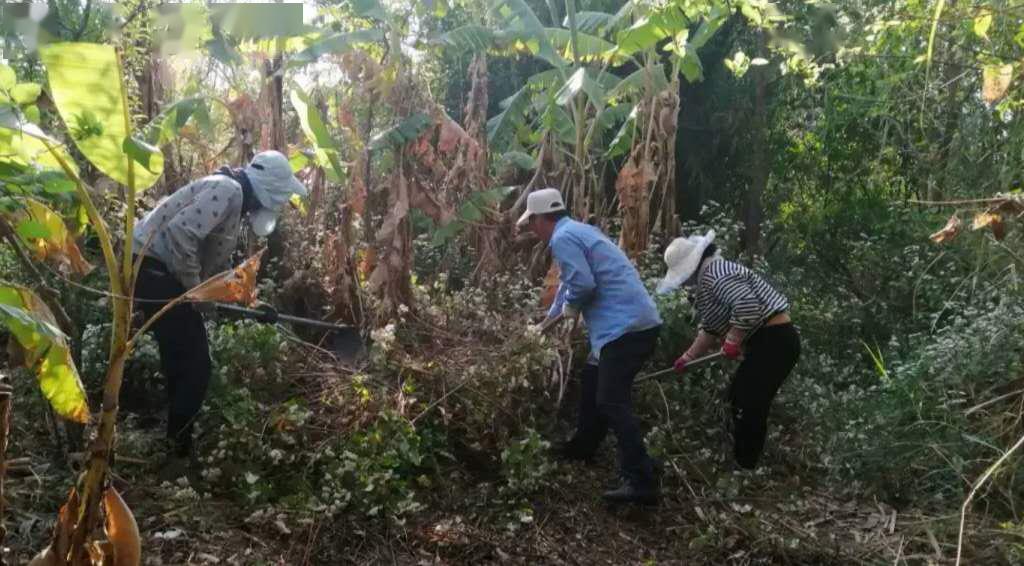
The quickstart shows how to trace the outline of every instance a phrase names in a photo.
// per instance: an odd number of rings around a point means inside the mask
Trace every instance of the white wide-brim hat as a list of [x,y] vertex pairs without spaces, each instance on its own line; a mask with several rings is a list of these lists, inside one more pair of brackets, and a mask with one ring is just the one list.
[[308,190],[293,174],[288,159],[279,152],[271,150],[258,153],[244,170],[252,185],[253,192],[262,207],[250,214],[250,223],[255,233],[262,238],[274,231],[279,215],[294,195],[305,198],[308,194]]
[[666,274],[657,287],[657,292],[661,294],[674,290],[691,278],[699,267],[701,258],[706,248],[714,241],[715,235],[714,230],[710,230],[704,235],[693,235],[686,238],[681,237],[674,240],[665,251],[664,258],[667,268]]

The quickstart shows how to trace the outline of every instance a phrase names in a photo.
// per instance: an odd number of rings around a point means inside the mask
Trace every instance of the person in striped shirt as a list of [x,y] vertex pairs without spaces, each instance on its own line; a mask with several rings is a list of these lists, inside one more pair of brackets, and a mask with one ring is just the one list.
[[781,385],[792,371],[800,355],[800,337],[789,316],[790,301],[758,274],[740,264],[722,258],[714,242],[714,230],[704,235],[675,239],[665,251],[667,274],[658,287],[658,293],[667,293],[683,285],[692,287],[691,297],[700,319],[697,335],[690,347],[674,363],[677,372],[684,373],[691,362],[713,349],[722,340],[721,352],[728,359],[742,359],[729,388],[733,426],[735,459],[741,468],[754,469],[764,448],[770,406]]

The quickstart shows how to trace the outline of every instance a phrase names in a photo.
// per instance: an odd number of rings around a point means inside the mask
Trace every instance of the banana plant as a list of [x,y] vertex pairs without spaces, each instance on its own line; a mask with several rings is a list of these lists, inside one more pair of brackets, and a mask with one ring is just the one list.
[[[88,535],[101,518],[100,507],[113,444],[118,399],[128,347],[131,311],[131,291],[134,279],[131,237],[137,191],[151,185],[162,172],[162,157],[152,147],[133,136],[118,55],[110,46],[70,43],[46,45],[39,52],[46,67],[50,93],[76,147],[99,171],[126,187],[123,245],[120,257],[115,253],[115,236],[100,213],[88,189],[62,144],[33,124],[25,113],[9,105],[5,111],[14,118],[3,121],[6,148],[16,150],[28,166],[59,167],[72,186],[100,243],[112,297],[114,331],[96,440],[91,444],[88,467],[65,507],[66,529],[61,535],[61,548],[47,547],[57,563],[84,563]],[[93,419],[63,336],[52,323],[52,317],[29,290],[11,285],[1,287],[5,321],[26,353],[26,363],[37,366],[43,392],[61,415],[84,423]],[[17,225],[44,229],[20,232],[21,237],[45,242],[51,236],[66,240],[59,220],[41,205],[25,200],[26,221]]]
[[[12,96],[10,69],[0,66],[0,86],[7,99],[0,99],[0,166],[0,180],[7,190],[22,178],[51,174],[64,181],[63,189],[72,191],[98,241],[107,275],[112,309],[113,335],[95,437],[88,445],[88,464],[59,515],[51,543],[32,563],[37,564],[91,564],[98,551],[102,563],[138,564],[140,557],[138,531],[128,508],[107,482],[114,442],[119,396],[125,363],[140,334],[156,319],[152,317],[144,328],[131,334],[132,294],[139,267],[132,241],[137,197],[161,176],[163,160],[160,151],[133,129],[119,53],[109,45],[58,42],[41,47],[39,53],[47,75],[49,91],[66,130],[66,136],[95,168],[124,187],[123,215],[113,227],[102,216],[87,185],[61,141],[39,128],[23,102]],[[32,290],[0,281],[0,320],[11,331],[22,351],[25,364],[36,371],[44,395],[61,416],[81,422],[94,421],[64,335],[56,325],[53,314]],[[0,216],[14,226],[18,237],[42,259],[64,262],[79,274],[89,268],[74,244],[73,235],[56,212],[30,196],[12,194],[0,208]],[[162,129],[170,117],[165,115],[147,130]],[[94,539],[105,516],[104,539]],[[173,302],[195,299],[195,289]],[[179,124],[178,106],[171,124]],[[210,281],[200,286],[208,290]]]
[[309,95],[297,84],[292,84],[290,90],[290,97],[292,105],[298,116],[302,130],[314,151],[316,165],[325,169],[328,179],[336,183],[344,182],[346,171],[341,161],[340,149],[337,143],[330,134],[318,109],[311,102]]
[[[564,1],[565,16],[558,27],[545,26],[524,0],[490,0],[487,22],[464,26],[442,35],[442,41],[451,48],[498,53],[527,53],[545,62],[551,67],[530,77],[519,91],[501,102],[501,111],[489,120],[488,133],[492,151],[503,161],[522,162],[525,153],[539,166],[531,184],[561,182],[578,214],[585,215],[600,203],[592,201],[600,184],[601,170],[610,158],[622,156],[632,149],[639,125],[640,103],[670,89],[677,89],[679,77],[692,82],[703,78],[703,66],[698,53],[732,14],[739,10],[750,19],[759,15],[768,3],[757,0],[675,0],[654,4],[629,1],[616,13],[577,10],[575,0]],[[550,3],[553,21],[557,16],[554,4]]]

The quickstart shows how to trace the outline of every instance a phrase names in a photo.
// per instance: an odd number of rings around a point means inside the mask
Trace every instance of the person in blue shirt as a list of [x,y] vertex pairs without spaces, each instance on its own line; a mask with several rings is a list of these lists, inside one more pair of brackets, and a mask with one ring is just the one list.
[[652,462],[645,449],[641,432],[632,410],[631,391],[634,378],[654,351],[662,322],[652,299],[643,285],[636,269],[619,247],[597,228],[571,219],[558,189],[546,188],[528,195],[526,211],[518,221],[520,227],[526,226],[543,241],[547,242],[560,269],[560,285],[543,327],[562,314],[566,319],[582,315],[588,330],[591,350],[589,360],[582,374],[582,389],[576,433],[561,448],[563,455],[572,459],[591,459],[610,428],[617,438],[621,486],[604,494],[606,501],[653,503],[659,498]]

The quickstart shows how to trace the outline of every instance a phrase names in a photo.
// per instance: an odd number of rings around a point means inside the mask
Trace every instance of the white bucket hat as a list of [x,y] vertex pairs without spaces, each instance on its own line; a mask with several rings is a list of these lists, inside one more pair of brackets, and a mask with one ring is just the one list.
[[699,266],[701,258],[706,248],[713,243],[715,236],[714,230],[709,230],[704,236],[694,235],[687,238],[677,238],[669,245],[664,254],[664,259],[667,266],[666,275],[658,285],[657,292],[661,294],[669,292],[677,288],[691,278]]
[[306,187],[294,176],[288,159],[279,151],[269,150],[255,155],[249,165],[243,170],[252,184],[254,194],[262,207],[250,214],[250,222],[255,233],[262,238],[274,231],[279,215],[294,194],[305,198],[308,194]]
[[530,218],[536,214],[543,214],[566,210],[566,208],[561,194],[557,189],[551,188],[545,188],[534,192],[528,195],[526,210],[521,216],[517,222],[517,226],[521,227],[529,222]]

